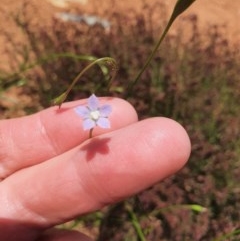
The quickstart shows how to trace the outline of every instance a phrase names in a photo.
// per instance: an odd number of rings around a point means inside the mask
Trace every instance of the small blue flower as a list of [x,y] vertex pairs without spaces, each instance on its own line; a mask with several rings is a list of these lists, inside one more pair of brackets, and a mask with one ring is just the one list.
[[97,126],[101,127],[102,128],[110,128],[110,122],[108,118],[108,117],[112,111],[112,109],[110,105],[104,105],[100,106],[98,98],[93,94],[88,98],[88,102],[87,106],[79,106],[75,108],[75,112],[82,118],[83,118],[83,129],[86,130],[90,130]]

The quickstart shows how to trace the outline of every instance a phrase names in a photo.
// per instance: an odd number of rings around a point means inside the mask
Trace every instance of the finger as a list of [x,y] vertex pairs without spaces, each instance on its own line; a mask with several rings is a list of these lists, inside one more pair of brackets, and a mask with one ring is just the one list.
[[93,241],[91,238],[79,232],[71,230],[49,229],[51,230],[44,231],[44,230],[29,223],[23,223],[8,219],[4,219],[0,218],[0,240],[3,241]]
[[[60,110],[56,106],[35,114],[31,116],[8,120],[4,120],[0,122],[0,179],[2,179],[19,169],[39,163],[62,153],[70,149],[79,144],[88,138],[88,131],[83,131],[81,118],[75,113],[74,108],[79,105],[86,104],[86,100],[82,100],[64,104]],[[96,128],[94,131],[94,135],[98,135],[104,132],[117,129],[137,121],[137,116],[135,111],[131,105],[124,100],[113,98],[103,98],[100,103],[107,103],[112,106],[112,112],[109,117],[111,124],[111,128],[106,130]]]
[[[107,133],[87,141],[78,147],[60,156],[35,166],[22,170],[6,179],[1,183],[0,196],[0,212],[3,217],[8,219],[13,217],[19,221],[28,223],[32,222],[36,225],[47,227],[70,219],[78,215],[102,208],[106,204],[115,202],[134,194],[148,187],[174,173],[184,166],[189,156],[190,150],[190,144],[189,139],[185,131],[178,123],[166,118],[153,118],[136,123],[115,131]],[[19,200],[16,204],[13,200]],[[7,208],[11,204],[11,209]]]
[[51,229],[43,234],[37,241],[94,241],[85,235],[76,231],[65,230]]

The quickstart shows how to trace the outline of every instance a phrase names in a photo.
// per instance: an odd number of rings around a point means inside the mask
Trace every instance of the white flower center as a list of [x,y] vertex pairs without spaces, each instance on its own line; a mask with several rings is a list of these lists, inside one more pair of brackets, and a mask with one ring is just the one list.
[[93,111],[91,111],[90,114],[91,119],[95,121],[97,121],[98,120],[100,116],[100,112],[97,110]]

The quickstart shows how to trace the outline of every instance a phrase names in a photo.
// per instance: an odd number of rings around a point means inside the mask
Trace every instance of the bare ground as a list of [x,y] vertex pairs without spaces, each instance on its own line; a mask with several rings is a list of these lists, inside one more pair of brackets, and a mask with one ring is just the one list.
[[[181,17],[174,25],[173,28],[182,22],[186,16],[195,14],[198,16],[199,24],[202,29],[206,28],[210,25],[217,24],[226,26],[227,31],[226,33],[231,40],[235,42],[239,41],[240,37],[240,26],[239,22],[240,14],[240,1],[216,0],[197,0]],[[46,21],[56,13],[60,11],[68,11],[74,12],[75,9],[79,9],[83,12],[89,13],[98,12],[98,14],[103,15],[112,9],[116,9],[120,12],[125,12],[133,10],[136,11],[141,11],[144,6],[146,1],[142,0],[125,1],[105,0],[99,4],[99,1],[93,0],[69,0],[69,2],[66,0],[45,0],[41,1],[31,0],[42,13],[42,15],[35,16],[35,12],[31,13],[37,22]],[[21,32],[16,30],[12,20],[12,15],[19,13],[22,6],[29,0],[1,0],[0,11],[0,33],[0,66],[4,65],[8,66],[10,60],[7,58],[5,50],[8,42],[2,31],[9,33],[20,41],[24,41],[21,36]],[[170,0],[166,2],[165,0],[155,0],[150,2],[154,7],[154,4],[158,3],[166,5],[167,16],[169,16],[173,7],[176,2],[175,0]]]

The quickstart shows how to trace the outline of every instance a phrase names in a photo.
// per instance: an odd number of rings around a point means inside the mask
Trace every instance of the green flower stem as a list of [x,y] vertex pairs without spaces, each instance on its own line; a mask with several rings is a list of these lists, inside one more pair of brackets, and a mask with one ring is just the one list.
[[178,0],[175,6],[171,16],[166,27],[165,28],[159,40],[148,58],[145,63],[143,67],[133,82],[129,84],[127,94],[127,96],[131,93],[134,86],[139,80],[141,76],[146,69],[149,65],[154,56],[169,30],[176,18],[190,6],[195,0]]
[[126,208],[130,217],[132,224],[135,229],[136,232],[138,236],[140,241],[146,241],[146,238],[145,237],[142,229],[137,218],[137,217],[132,209],[133,208],[129,205],[131,204],[126,203]]
[[[88,70],[93,66],[96,64],[100,64],[102,62],[106,62],[104,63],[110,64],[113,66],[117,66],[117,64],[115,60],[113,58],[109,57],[102,57],[104,58],[100,58],[94,61],[88,65],[77,75],[68,88],[65,92],[56,98],[55,98],[53,102],[54,104],[59,106],[59,108],[60,108],[62,104],[66,99],[69,93],[77,82],[87,70]],[[114,69],[114,73],[112,77],[110,79],[108,85],[108,89],[110,88],[111,84],[112,81],[115,76],[117,68]]]

